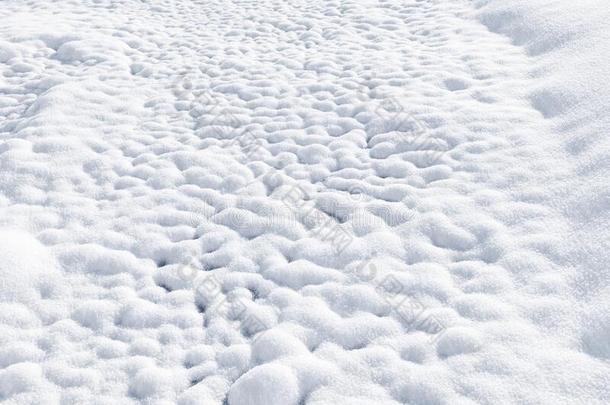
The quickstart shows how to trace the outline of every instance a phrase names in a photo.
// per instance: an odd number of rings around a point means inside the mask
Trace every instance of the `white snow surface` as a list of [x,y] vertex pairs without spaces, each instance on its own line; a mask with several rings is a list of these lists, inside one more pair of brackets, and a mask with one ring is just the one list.
[[277,1],[179,0],[3,0],[0,9],[0,401],[9,404],[491,404],[610,404],[610,39],[610,4],[604,0],[344,0]]

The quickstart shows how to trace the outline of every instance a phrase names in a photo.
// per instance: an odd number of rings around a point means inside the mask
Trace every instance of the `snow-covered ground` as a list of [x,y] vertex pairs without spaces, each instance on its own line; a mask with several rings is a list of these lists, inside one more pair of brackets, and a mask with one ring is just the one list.
[[0,400],[10,404],[401,404],[606,404],[610,402],[610,139],[610,4],[605,0],[311,0],[307,1],[199,0],[3,0],[0,4]]

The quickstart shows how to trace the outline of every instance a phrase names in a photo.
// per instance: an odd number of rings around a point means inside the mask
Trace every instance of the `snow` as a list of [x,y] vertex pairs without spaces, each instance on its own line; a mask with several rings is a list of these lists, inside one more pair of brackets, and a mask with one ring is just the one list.
[[299,389],[298,382],[296,377],[290,368],[277,364],[265,364],[253,368],[237,380],[230,389],[228,398],[230,403],[247,403],[255,405],[261,405],[275,403],[284,403],[290,405],[297,405],[299,401]]
[[574,3],[563,0],[314,1],[306,2],[155,0],[143,2],[108,0],[9,2],[0,7],[0,352],[0,401],[11,403],[229,404],[566,403],[610,403],[610,230],[608,107],[610,100],[610,7],[602,0]]
[[15,229],[11,230],[7,229],[0,231],[0,254],[3,259],[0,263],[0,301],[4,303],[11,302],[24,304],[31,308],[41,299],[60,298],[65,289],[61,284],[61,275],[58,270],[58,263],[48,249],[32,236],[22,231]]

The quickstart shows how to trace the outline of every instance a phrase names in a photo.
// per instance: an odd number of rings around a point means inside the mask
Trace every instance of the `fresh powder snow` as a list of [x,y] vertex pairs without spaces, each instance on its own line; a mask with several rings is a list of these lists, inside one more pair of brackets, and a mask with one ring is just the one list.
[[4,0],[0,2],[0,402],[8,404],[302,405],[313,404],[610,404],[610,2],[599,0]]

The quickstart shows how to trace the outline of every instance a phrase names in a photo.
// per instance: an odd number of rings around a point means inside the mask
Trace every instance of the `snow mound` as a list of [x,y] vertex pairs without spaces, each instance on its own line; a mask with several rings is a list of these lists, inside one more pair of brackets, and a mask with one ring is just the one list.
[[254,368],[238,379],[231,388],[229,392],[229,403],[233,405],[261,405],[279,403],[290,405],[295,405],[299,403],[299,387],[296,377],[290,368],[275,364],[266,364]]
[[0,256],[2,260],[0,264],[0,302],[17,302],[31,305],[35,301],[43,299],[59,299],[65,295],[65,286],[62,281],[57,261],[48,249],[32,236],[22,231],[7,229],[0,229]]

